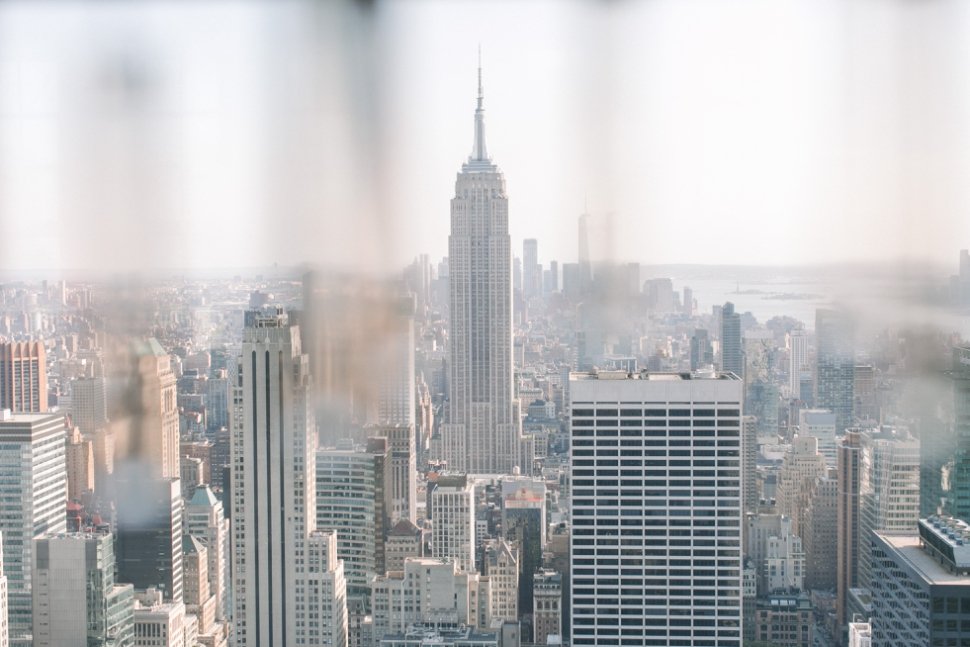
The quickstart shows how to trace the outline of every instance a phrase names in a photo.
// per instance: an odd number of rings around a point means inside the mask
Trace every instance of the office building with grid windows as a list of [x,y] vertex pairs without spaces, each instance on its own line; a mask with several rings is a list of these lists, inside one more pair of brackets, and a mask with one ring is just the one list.
[[734,374],[597,372],[570,375],[571,413],[572,517],[570,595],[572,602],[571,633],[573,645],[741,645],[741,517],[742,483],[740,476],[742,381]]

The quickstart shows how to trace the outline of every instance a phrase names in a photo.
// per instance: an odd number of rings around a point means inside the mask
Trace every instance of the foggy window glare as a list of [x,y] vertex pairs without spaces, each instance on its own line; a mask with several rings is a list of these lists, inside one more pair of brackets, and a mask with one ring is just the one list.
[[965,639],[970,602],[970,65],[970,6],[959,2],[715,1],[331,2],[19,2],[0,4],[0,646],[250,646],[559,645],[944,645]]

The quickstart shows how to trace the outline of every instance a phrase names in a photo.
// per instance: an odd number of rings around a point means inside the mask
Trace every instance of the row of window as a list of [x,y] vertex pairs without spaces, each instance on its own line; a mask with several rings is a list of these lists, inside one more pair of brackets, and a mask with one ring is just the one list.
[[576,402],[570,413],[572,418],[587,417],[645,417],[669,416],[674,417],[713,417],[717,416],[732,417],[740,417],[740,409],[717,409],[705,408],[701,409],[679,408],[600,408],[576,408]]

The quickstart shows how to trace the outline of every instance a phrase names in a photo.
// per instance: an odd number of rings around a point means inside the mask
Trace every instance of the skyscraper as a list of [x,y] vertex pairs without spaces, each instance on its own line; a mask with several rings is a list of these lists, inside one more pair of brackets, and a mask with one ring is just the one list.
[[388,512],[389,527],[404,519],[414,522],[417,520],[417,479],[415,438],[413,424],[399,424],[397,425],[383,425],[377,431],[379,435],[387,439],[390,453],[390,467],[387,498],[390,504]]
[[180,479],[148,479],[129,464],[116,481],[117,512],[116,551],[119,581],[132,584],[139,590],[154,588],[161,592],[166,602],[181,602],[183,594],[182,542],[183,534],[183,503]]
[[466,472],[489,473],[510,473],[518,463],[518,423],[513,406],[511,250],[508,217],[508,202],[504,177],[488,156],[486,148],[482,83],[480,67],[473,151],[457,177],[454,197],[451,203],[451,233],[449,240],[451,330],[450,339],[449,422],[442,429],[442,453],[450,468]]
[[805,570],[805,588],[812,590],[832,590],[836,587],[837,567],[837,548],[838,482],[835,478],[823,477],[815,481],[809,503],[803,514],[804,531],[802,536],[806,559]]
[[852,424],[853,404],[854,352],[852,323],[847,314],[839,310],[819,309],[816,312],[816,337],[817,343],[815,385],[815,406],[832,411],[836,416],[836,432],[841,433]]
[[211,633],[214,624],[216,603],[214,594],[210,591],[208,572],[208,551],[204,542],[197,538],[187,534],[183,538],[183,554],[182,558],[184,590],[183,599],[188,613],[197,617],[198,621],[198,629],[200,633]]
[[861,434],[855,431],[851,431],[846,434],[838,448],[838,465],[837,469],[838,489],[837,514],[837,562],[836,607],[837,626],[841,628],[849,618],[846,617],[846,608],[850,589],[858,586],[859,525],[859,501]]
[[541,293],[541,266],[539,265],[538,258],[537,240],[533,238],[523,240],[523,293],[526,298],[537,296]]
[[92,435],[107,426],[106,382],[103,376],[77,378],[72,383],[72,397],[71,402],[73,423],[78,426],[83,434]]
[[135,378],[129,397],[133,405],[132,415],[127,422],[127,455],[131,458],[140,461],[153,478],[180,478],[179,441],[179,418],[176,394],[176,379],[171,364],[171,357],[155,338],[146,341],[137,343],[132,348]]
[[918,645],[958,645],[965,641],[968,633],[966,624],[970,607],[970,526],[961,520],[947,517],[932,517],[918,521],[918,531],[904,535],[876,533],[873,539],[873,567],[881,575],[873,580],[872,603],[872,646],[907,647]]
[[744,515],[756,512],[761,498],[758,485],[757,460],[758,453],[757,430],[757,418],[753,416],[742,416],[742,483],[743,487],[742,508]]
[[728,302],[723,305],[721,320],[721,370],[733,373],[743,379],[744,375],[744,360],[742,350],[740,315],[736,313],[733,303]]
[[578,288],[581,293],[585,293],[589,288],[592,282],[592,269],[589,240],[589,221],[591,216],[587,213],[583,213],[578,220]]
[[881,430],[863,433],[860,472],[860,537],[858,577],[860,587],[871,588],[871,580],[875,575],[871,549],[874,533],[891,534],[912,534],[917,526],[919,518],[920,451],[919,442],[904,430]]
[[572,483],[571,515],[574,525],[571,537],[571,633],[573,645],[633,644],[638,645],[695,644],[733,646],[741,645],[741,420],[742,382],[730,373],[707,379],[676,374],[611,372],[570,375]]
[[113,538],[111,534],[69,534],[65,535],[48,535],[37,539],[35,543],[33,571],[34,646],[39,647],[87,647],[91,645],[132,645],[134,628],[133,612],[134,602],[132,584],[116,584]]
[[69,431],[66,446],[66,461],[69,487],[68,496],[71,501],[80,500],[83,495],[90,492],[94,489],[94,443],[90,440],[83,437],[77,427]]
[[790,349],[789,350],[789,389],[790,397],[794,399],[799,399],[800,393],[800,387],[802,374],[807,370],[808,338],[805,330],[801,329],[796,329],[791,331],[789,338]]
[[[949,450],[956,449],[952,456],[953,464],[952,472],[949,476],[950,486],[946,504],[948,513],[959,519],[970,519],[970,346],[957,346],[952,349],[952,370],[947,373],[952,386],[954,443],[956,447],[944,447],[934,462],[944,463],[950,461]],[[941,482],[939,464],[935,476],[936,486]],[[940,503],[937,497],[930,501],[934,511]],[[929,467],[928,461],[924,460],[924,468]],[[924,490],[923,497],[928,494]]]
[[465,475],[439,476],[437,485],[431,493],[432,539],[432,554],[437,559],[454,561],[461,570],[469,572],[476,570],[476,543],[474,486]]
[[45,351],[44,342],[33,341],[29,342],[0,342],[0,409],[9,409],[16,413],[41,413],[47,411],[47,385]]
[[519,591],[519,613],[525,615],[531,612],[533,604],[533,574],[542,567],[542,553],[546,540],[546,486],[540,481],[521,479],[504,479],[502,483],[502,530],[506,539],[517,547],[520,568]]
[[378,341],[379,380],[378,407],[378,423],[384,425],[415,425],[416,388],[415,373],[415,334],[414,329],[415,297],[412,293],[402,297],[393,298],[388,307],[385,329]]
[[242,425],[234,425],[232,490],[233,502],[233,597],[235,605],[234,626],[236,647],[278,647],[303,643],[305,631],[300,608],[305,604],[305,565],[307,536],[315,526],[315,463],[316,429],[309,396],[311,385],[308,358],[301,350],[299,327],[291,325],[280,307],[270,311],[251,311],[246,313],[241,357]]
[[230,618],[229,600],[230,578],[229,560],[230,544],[229,520],[224,516],[222,503],[213,493],[207,484],[195,489],[192,499],[185,504],[184,530],[186,534],[200,538],[205,542],[207,550],[209,587],[216,600],[216,618],[222,620]]
[[389,528],[387,522],[388,495],[387,486],[392,479],[389,453],[385,445],[373,441],[387,442],[386,438],[370,438],[367,447],[343,449],[325,448],[316,452],[316,528],[336,531],[337,557],[343,561],[348,594],[351,598],[364,599],[369,598],[369,580],[375,574],[382,574],[384,570],[384,540]]
[[4,498],[0,523],[3,541],[3,568],[8,580],[8,615],[10,644],[15,647],[31,645],[32,607],[31,567],[33,561],[34,539],[48,533],[62,533],[66,531],[67,477],[65,455],[64,418],[55,414],[11,414],[0,411],[0,481]]
[[[8,593],[7,578],[3,570],[3,560],[0,558],[0,647],[9,647],[8,610]],[[0,533],[0,549],[2,549],[2,533]]]
[[691,370],[697,370],[703,366],[713,364],[713,349],[706,329],[696,329],[690,340],[690,364]]
[[309,612],[307,620],[307,644],[331,647],[346,647],[348,638],[347,597],[343,561],[337,558],[337,533],[333,531],[318,531],[310,534],[307,546],[307,608]]

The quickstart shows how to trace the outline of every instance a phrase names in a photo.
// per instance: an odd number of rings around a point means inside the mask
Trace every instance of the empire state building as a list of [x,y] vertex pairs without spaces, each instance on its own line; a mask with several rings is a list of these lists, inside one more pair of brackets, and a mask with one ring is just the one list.
[[[508,202],[504,176],[488,156],[486,147],[481,66],[478,68],[478,92],[473,150],[457,176],[454,197],[451,201],[451,229],[449,247],[451,329],[450,334],[450,397],[448,422],[442,426],[442,453],[450,468],[472,473],[511,473],[521,462],[518,405],[513,396],[511,247],[508,218]],[[532,460],[528,459],[523,471],[530,472]]]

